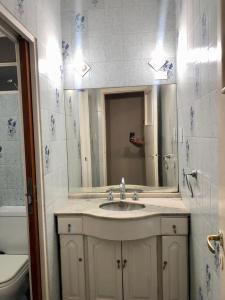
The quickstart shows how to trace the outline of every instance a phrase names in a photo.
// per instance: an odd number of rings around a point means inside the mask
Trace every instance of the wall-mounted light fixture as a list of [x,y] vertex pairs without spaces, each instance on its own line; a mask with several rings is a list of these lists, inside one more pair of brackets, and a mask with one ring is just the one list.
[[154,57],[147,63],[157,72],[161,70],[160,69],[164,66],[167,61],[165,58],[166,57],[160,57],[162,56],[158,55]]
[[168,79],[168,75],[167,71],[163,68],[166,64],[168,61],[165,53],[162,47],[163,46],[158,45],[154,51],[153,51],[151,60],[148,63],[151,68],[155,71],[154,77],[158,80],[162,80],[160,79],[166,80]]
[[87,72],[88,73],[91,68],[90,66],[83,61],[78,61],[80,62],[76,62],[75,65],[75,69],[83,78]]
[[82,50],[80,49],[79,48],[76,52],[74,59],[74,66],[76,71],[83,77],[90,71],[91,67],[86,63],[85,62],[83,58]]

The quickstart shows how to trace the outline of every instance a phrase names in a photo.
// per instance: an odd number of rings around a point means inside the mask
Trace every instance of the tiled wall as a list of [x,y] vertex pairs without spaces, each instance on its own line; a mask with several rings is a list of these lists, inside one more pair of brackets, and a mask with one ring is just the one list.
[[15,92],[0,92],[0,206],[4,205],[9,206],[19,206],[24,205],[25,194],[24,189],[24,166],[22,152],[23,133],[21,131],[21,118],[19,102],[19,95],[17,91]]
[[[174,65],[167,80],[162,80],[163,83],[175,81],[175,55],[176,51],[175,47],[176,33],[175,0],[166,1],[160,0],[75,0],[71,1],[62,1],[62,25],[65,69],[65,88],[71,89],[124,86],[150,85],[156,83],[156,73],[147,63],[152,57],[155,49],[162,45],[168,59]],[[74,68],[77,57],[82,58],[92,69],[82,78]]]
[[44,164],[45,172],[44,176],[45,188],[45,203],[47,227],[47,237],[50,290],[51,299],[57,300],[60,299],[59,294],[59,278],[58,263],[57,242],[55,230],[55,222],[53,213],[56,208],[62,205],[67,198],[68,191],[67,176],[66,136],[65,127],[65,118],[63,94],[63,84],[61,45],[60,0],[1,0],[0,2],[7,7],[9,11],[13,14],[37,37],[38,45],[38,56],[39,70],[40,92],[42,129],[43,141]]
[[[191,300],[218,300],[219,268],[219,262],[218,255],[214,255],[210,254],[207,248],[206,238],[208,234],[218,233],[218,179],[217,175],[218,159],[218,123],[217,73],[219,54],[217,47],[217,11],[219,0],[177,0],[178,16],[178,42],[177,61],[178,71],[177,75],[178,87],[178,111],[179,127],[183,129],[183,137],[180,128],[179,145],[180,185],[182,196],[186,204],[191,209],[191,229],[190,244],[191,266]],[[187,173],[194,169],[198,169],[198,180],[191,179],[194,197],[192,198],[186,184],[183,174],[183,170]]]

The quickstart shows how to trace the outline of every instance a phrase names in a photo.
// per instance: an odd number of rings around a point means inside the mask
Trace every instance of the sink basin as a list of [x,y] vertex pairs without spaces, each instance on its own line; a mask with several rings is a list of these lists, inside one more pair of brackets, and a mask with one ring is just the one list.
[[101,205],[100,204],[100,208],[107,210],[118,211],[132,211],[141,209],[145,208],[145,205],[143,204],[133,203],[129,203],[122,201],[118,202],[113,202],[105,203]]
[[[140,193],[144,191],[141,189],[130,188],[126,188],[125,191],[126,193],[130,193],[134,192],[133,193],[135,192]],[[109,192],[111,191],[116,193],[120,193],[121,189],[120,191],[120,188],[113,188],[109,189],[105,192]]]

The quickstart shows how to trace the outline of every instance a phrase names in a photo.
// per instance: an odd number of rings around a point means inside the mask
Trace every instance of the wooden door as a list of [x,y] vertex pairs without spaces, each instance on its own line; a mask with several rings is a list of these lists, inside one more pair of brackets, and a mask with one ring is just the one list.
[[143,139],[144,133],[144,96],[143,92],[131,92],[133,93],[110,94],[106,95],[105,99],[106,115],[106,129],[107,133],[106,137],[107,145],[107,173],[108,185],[116,185],[120,182],[122,177],[124,177],[127,184],[146,185],[145,158],[144,146],[138,147],[130,143],[130,134],[134,133],[136,138]]
[[163,285],[163,300],[188,300],[187,277],[188,272],[187,267],[188,254],[187,251],[187,236],[162,236],[162,263]]
[[121,242],[113,241],[109,241],[88,237],[88,264],[89,280],[90,300],[122,300],[122,276],[121,253]]
[[31,72],[30,59],[30,53],[29,44],[24,38],[19,38],[20,67],[21,77],[22,104],[23,114],[24,139],[25,159],[26,171],[27,193],[27,201],[29,213],[28,217],[29,227],[30,266],[31,270],[32,296],[33,300],[42,300],[41,272],[40,255],[39,232],[38,211],[36,177],[35,147],[34,138],[33,113],[32,96]]
[[123,273],[124,296],[124,300],[158,300],[157,293],[157,244],[156,237],[151,237],[151,238],[140,240],[124,242],[122,244]]

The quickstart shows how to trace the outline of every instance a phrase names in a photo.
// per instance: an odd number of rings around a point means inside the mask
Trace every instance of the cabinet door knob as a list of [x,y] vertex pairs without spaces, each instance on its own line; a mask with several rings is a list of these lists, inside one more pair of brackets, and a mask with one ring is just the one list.
[[79,258],[79,262],[82,262],[84,260],[81,258]]
[[177,232],[177,230],[176,225],[171,226],[173,227],[173,231],[175,235]]
[[71,224],[68,224],[68,233],[72,232],[71,231]]
[[117,260],[117,268],[120,269],[120,260]]
[[168,263],[169,262],[165,261],[163,263],[163,269],[164,271],[166,267]]
[[123,270],[125,268],[127,264],[127,260],[125,259],[124,258],[123,265]]

